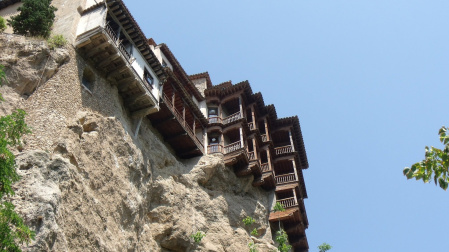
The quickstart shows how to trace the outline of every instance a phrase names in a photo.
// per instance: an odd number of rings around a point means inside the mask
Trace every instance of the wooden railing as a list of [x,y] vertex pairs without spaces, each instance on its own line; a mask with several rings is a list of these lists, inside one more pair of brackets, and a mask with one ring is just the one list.
[[106,33],[114,43],[117,47],[126,60],[130,63],[131,55],[128,53],[123,45],[119,40],[117,36],[110,26],[107,24],[106,24],[104,29],[106,32]]
[[223,124],[227,124],[238,120],[242,118],[242,116],[240,112],[240,111],[238,112],[233,114],[223,119]]
[[228,145],[224,147],[224,152],[225,150],[224,154],[227,154],[240,149],[242,148],[241,143],[240,141],[233,143]]
[[280,155],[282,154],[289,153],[293,152],[292,146],[290,145],[286,146],[284,146],[275,148],[275,151],[276,155]]
[[247,126],[251,129],[249,130],[254,130],[255,128],[253,123],[251,122],[247,124],[249,125]]
[[293,207],[298,205],[296,201],[295,197],[290,197],[292,198],[288,198],[279,200],[276,201],[279,203],[285,208]]
[[218,153],[223,153],[223,146],[221,145],[208,145],[207,153],[209,154]]
[[210,124],[216,123],[220,123],[220,124],[222,123],[222,119],[219,117],[209,117],[208,119]]
[[262,172],[266,172],[270,171],[269,164],[267,163],[263,163],[262,165],[261,163],[261,168]]
[[261,135],[263,143],[264,142],[268,141],[267,140],[267,136],[268,135],[265,134]]
[[251,160],[249,161],[254,160],[256,159],[255,156],[255,152],[254,151],[252,152],[248,152],[247,157],[248,155],[248,160]]
[[295,182],[296,180],[296,178],[295,173],[290,173],[288,174],[280,175],[276,176],[276,180],[277,184],[282,184],[291,182]]
[[188,125],[183,117],[177,110],[171,102],[171,101],[164,93],[163,98],[163,99],[169,109],[173,114],[184,129],[195,143],[199,149],[203,152],[204,150],[204,145],[199,140],[194,133],[191,127]]

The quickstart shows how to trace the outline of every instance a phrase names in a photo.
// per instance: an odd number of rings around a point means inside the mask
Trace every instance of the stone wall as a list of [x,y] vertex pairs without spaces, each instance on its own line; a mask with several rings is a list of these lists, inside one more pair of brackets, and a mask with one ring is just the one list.
[[[260,251],[273,251],[272,238],[268,218],[270,201],[274,194],[252,186],[253,177],[237,178],[230,167],[225,167],[221,156],[208,156],[187,160],[178,160],[146,118],[143,122],[138,135],[134,137],[135,124],[130,118],[114,85],[110,83],[92,66],[78,55],[71,46],[51,52],[43,41],[26,39],[22,37],[0,34],[0,64],[5,64],[8,82],[1,90],[6,100],[0,107],[1,113],[6,114],[17,108],[24,108],[28,114],[26,120],[33,132],[24,137],[24,146],[16,151],[18,171],[23,178],[15,185],[17,193],[13,200],[18,210],[37,235],[34,243],[24,247],[24,251],[237,251],[248,251],[248,242],[255,241]],[[95,77],[92,91],[88,91],[79,82],[85,68],[90,68]],[[200,244],[194,244],[188,236],[197,231],[202,231],[207,234]],[[241,219],[251,215],[257,222],[250,227],[245,227]],[[255,238],[248,234],[256,227],[258,234]]]

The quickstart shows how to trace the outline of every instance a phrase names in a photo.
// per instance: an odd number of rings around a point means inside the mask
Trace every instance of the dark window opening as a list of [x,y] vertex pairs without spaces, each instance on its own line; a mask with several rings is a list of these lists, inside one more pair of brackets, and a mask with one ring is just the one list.
[[90,69],[86,68],[85,68],[83,72],[82,80],[81,82],[84,87],[90,91],[93,91],[94,83],[95,79],[95,75],[94,74]]

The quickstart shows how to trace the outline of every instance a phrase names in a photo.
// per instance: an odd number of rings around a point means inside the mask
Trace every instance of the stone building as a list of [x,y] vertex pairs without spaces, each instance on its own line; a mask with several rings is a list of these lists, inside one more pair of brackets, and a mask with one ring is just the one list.
[[[229,82],[213,85],[207,72],[191,75],[186,73],[166,44],[156,44],[154,40],[146,37],[122,0],[54,0],[53,4],[58,8],[53,33],[63,34],[75,48],[79,56],[89,62],[90,67],[84,68],[80,82],[86,92],[94,92],[95,72],[100,72],[106,80],[116,86],[123,106],[131,116],[134,137],[138,137],[142,119],[149,119],[153,127],[157,129],[164,141],[179,158],[187,159],[204,155],[213,155],[222,157],[226,165],[232,168],[237,176],[254,176],[252,186],[275,192],[270,208],[278,201],[287,210],[283,212],[271,212],[269,218],[273,230],[277,229],[279,222],[286,231],[294,251],[309,251],[305,230],[309,226],[304,203],[307,193],[302,170],[309,168],[298,117],[278,118],[274,105],[265,105],[262,93],[253,93],[250,85],[247,81],[235,84]],[[1,0],[0,5],[0,15],[6,17],[16,14],[21,0]]]

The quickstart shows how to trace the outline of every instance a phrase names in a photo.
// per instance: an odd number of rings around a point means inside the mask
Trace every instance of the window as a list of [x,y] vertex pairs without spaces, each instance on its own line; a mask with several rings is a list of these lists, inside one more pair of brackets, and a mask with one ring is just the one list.
[[166,64],[165,60],[162,60],[162,65],[163,67],[167,67],[167,62]]
[[94,73],[88,68],[85,68],[83,72],[83,74],[81,82],[82,86],[88,90],[90,92],[94,91],[93,90],[94,85],[95,77]]
[[145,67],[144,74],[144,78],[145,80],[150,86],[154,84],[154,80],[152,76],[146,68]]
[[218,115],[218,108],[214,107],[212,108],[208,108],[208,113],[209,123],[217,123],[219,122]]

